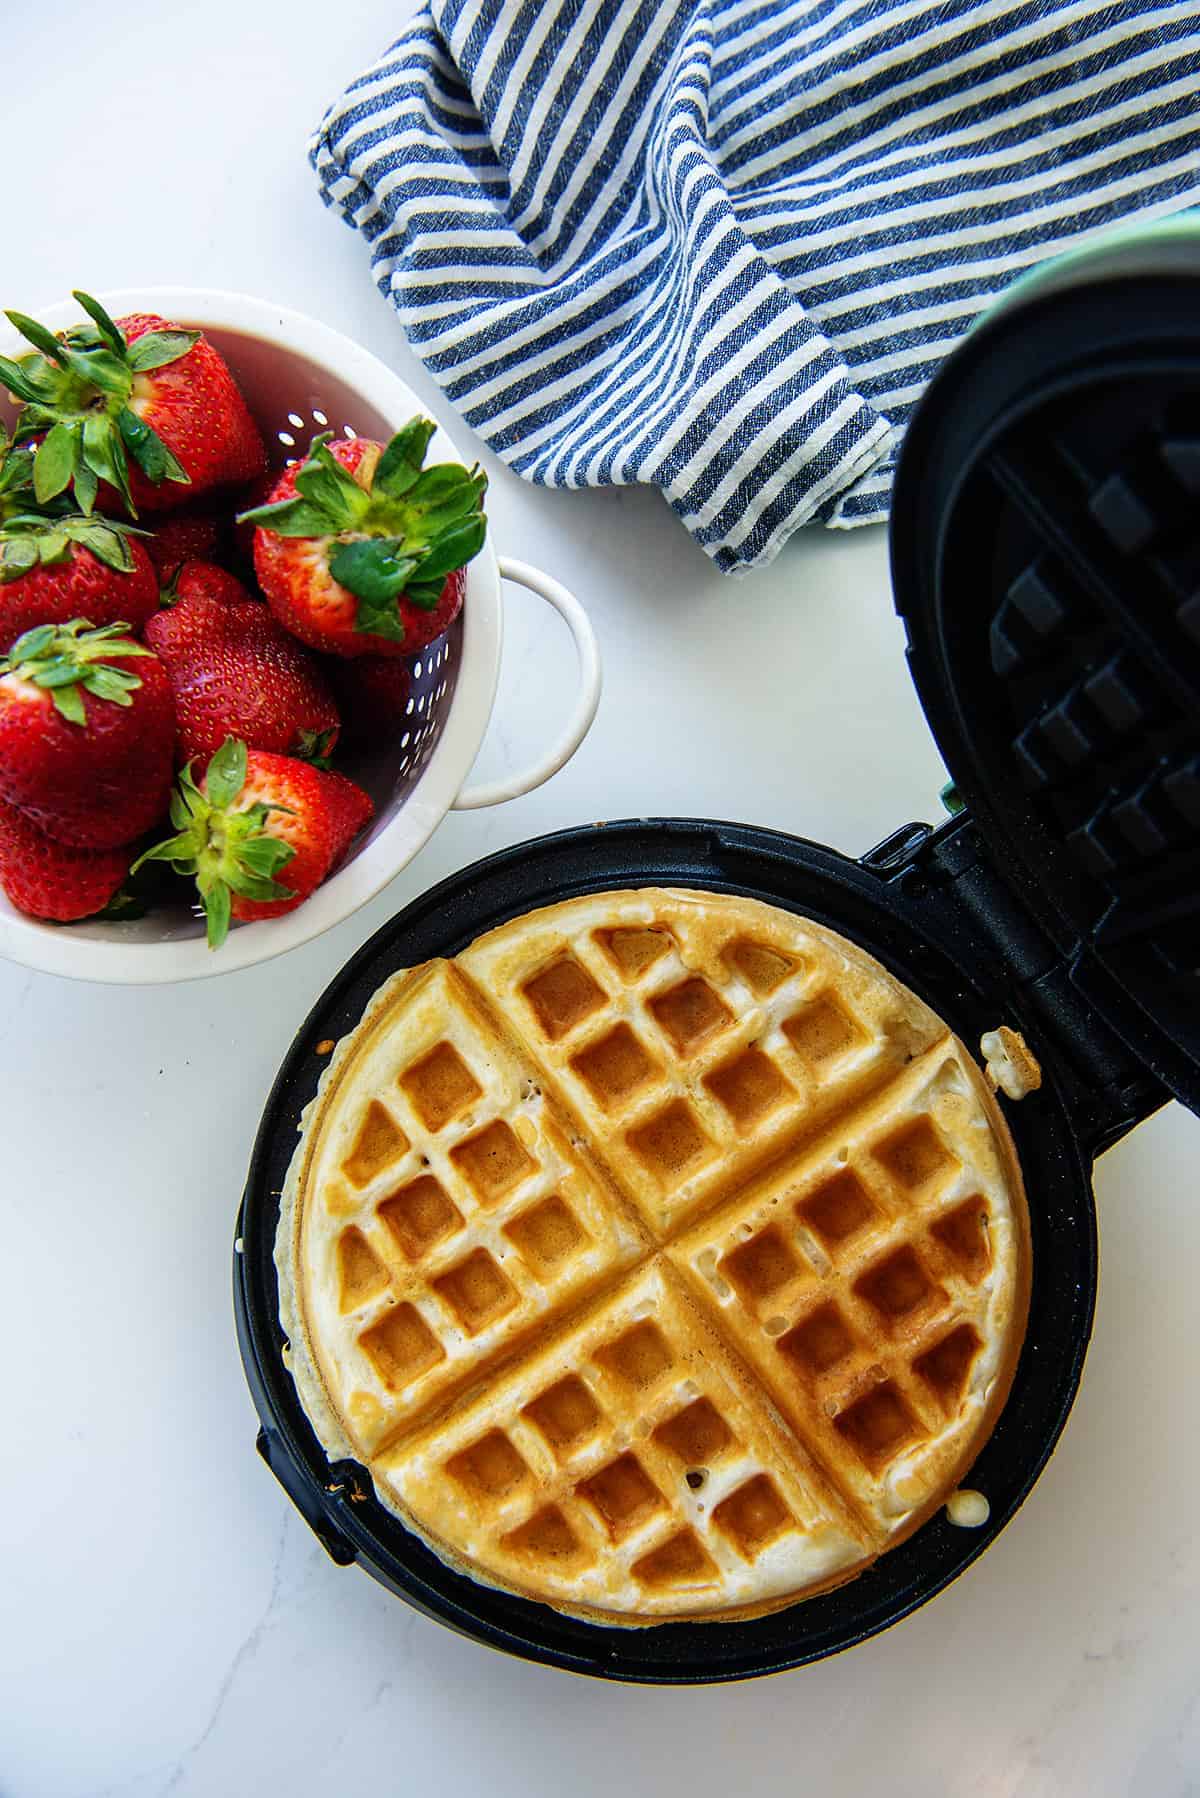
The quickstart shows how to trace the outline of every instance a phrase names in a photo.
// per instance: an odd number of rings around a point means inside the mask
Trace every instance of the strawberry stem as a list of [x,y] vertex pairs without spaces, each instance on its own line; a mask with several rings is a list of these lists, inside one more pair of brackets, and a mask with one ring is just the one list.
[[368,484],[363,485],[330,453],[328,432],[313,438],[307,458],[295,475],[296,497],[250,509],[238,517],[280,536],[328,539],[327,560],[331,576],[358,600],[355,629],[402,643],[406,634],[398,605],[402,597],[424,611],[436,608],[447,576],[473,559],[481,551],[487,531],[482,502],[488,480],[478,465],[438,464],[424,468],[424,456],[437,426],[428,418],[416,418],[395,434],[379,456]]
[[173,328],[145,333],[130,344],[99,302],[79,290],[74,294],[89,320],[56,336],[25,314],[9,310],[6,315],[34,349],[16,360],[0,357],[0,381],[22,405],[15,432],[16,442],[40,437],[33,460],[34,488],[40,503],[52,499],[73,484],[80,511],[90,516],[101,480],[117,487],[131,515],[136,515],[128,487],[130,455],[150,481],[190,484],[190,477],[157,433],[129,407],[136,376],[179,359],[190,351],[201,333]]
[[94,630],[87,619],[77,619],[63,625],[40,625],[20,635],[0,662],[0,675],[14,674],[49,692],[55,709],[69,722],[85,728],[87,721],[82,698],[82,691],[122,707],[132,706],[132,692],[143,684],[138,675],[103,660],[109,655],[122,659],[152,655],[151,651],[128,636],[120,635],[131,627],[120,621]]
[[87,549],[96,559],[117,572],[130,573],[135,566],[128,539],[130,534],[140,534],[121,522],[81,515],[46,515],[24,512],[5,517],[0,509],[0,586],[15,579],[39,564],[49,565],[66,559],[73,544]]
[[205,911],[208,946],[215,950],[225,941],[230,926],[233,895],[266,902],[295,897],[295,891],[273,878],[295,857],[295,849],[265,829],[272,812],[288,812],[290,808],[259,802],[240,810],[234,809],[246,785],[247,747],[244,741],[231,737],[210,757],[202,791],[194,781],[191,762],[182,769],[169,808],[177,834],[148,849],[133,865],[132,874],[151,861],[168,861],[177,873],[194,876]]

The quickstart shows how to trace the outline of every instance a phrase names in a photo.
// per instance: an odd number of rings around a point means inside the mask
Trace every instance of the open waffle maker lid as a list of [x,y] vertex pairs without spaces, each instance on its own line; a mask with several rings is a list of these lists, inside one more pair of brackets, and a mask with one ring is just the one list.
[[1054,945],[1069,1028],[1086,1029],[1099,1016],[1143,1069],[1193,1110],[1200,1110],[1200,225],[1200,220],[1131,231],[1029,277],[973,331],[928,389],[903,443],[892,510],[891,549],[895,607],[907,625],[911,672],[939,747],[993,865]]

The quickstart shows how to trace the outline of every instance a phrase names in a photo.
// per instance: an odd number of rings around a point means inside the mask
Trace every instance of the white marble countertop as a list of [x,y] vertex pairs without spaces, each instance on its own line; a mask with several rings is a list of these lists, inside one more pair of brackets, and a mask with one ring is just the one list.
[[[254,1452],[255,1419],[242,1377],[229,1306],[232,1226],[256,1121],[277,1064],[314,997],[371,930],[440,876],[503,844],[574,822],[651,812],[713,815],[783,826],[858,854],[910,816],[934,816],[943,773],[903,667],[881,532],[796,539],[773,568],[734,587],[716,576],[652,495],[535,493],[489,461],[495,541],[572,584],[596,620],[608,679],[597,727],[572,765],[542,791],[493,812],[451,817],[401,879],[356,917],[308,947],[258,969],[176,989],[124,990],[68,983],[0,964],[0,1080],[6,1124],[0,1360],[3,1376],[0,1790],[6,1798],[83,1798],[369,1789],[456,1798],[552,1794],[781,1792],[907,1798],[1200,1792],[1200,1543],[1189,1507],[1200,1480],[1194,1380],[1200,1228],[1200,1123],[1172,1105],[1106,1157],[1097,1176],[1104,1267],[1093,1345],[1073,1419],[1034,1494],[982,1561],[916,1617],[856,1651],[811,1669],[741,1686],[674,1692],[607,1686],[519,1663],[455,1637],[325,1555]],[[326,320],[393,362],[444,419],[452,416],[406,350],[398,325],[370,282],[362,246],[320,207],[302,145],[323,104],[396,33],[407,10],[359,0],[208,0],[204,8],[105,9],[69,3],[7,18],[3,302],[31,310],[68,291],[178,282],[236,288],[279,299]],[[573,662],[564,630],[529,597],[513,594],[501,696],[478,772],[499,775],[543,741]]]

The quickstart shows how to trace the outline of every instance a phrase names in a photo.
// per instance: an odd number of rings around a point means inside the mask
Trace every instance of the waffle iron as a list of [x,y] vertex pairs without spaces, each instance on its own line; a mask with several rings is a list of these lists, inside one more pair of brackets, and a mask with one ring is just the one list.
[[[237,1227],[233,1288],[239,1345],[261,1426],[258,1449],[335,1562],[357,1562],[406,1602],[480,1642],[579,1673],[646,1683],[703,1683],[765,1674],[819,1659],[879,1632],[933,1596],[977,1557],[1016,1511],[1052,1452],[1077,1390],[1091,1328],[1098,1268],[1091,1166],[1098,1155],[1172,1096],[1200,1112],[1200,232],[1188,225],[1128,233],[1028,278],[966,338],[929,388],[908,432],[896,479],[890,544],[896,608],[907,625],[911,674],[955,785],[945,823],[905,825],[859,861],[790,834],[707,820],[649,819],[574,829],[508,849],[458,873],[415,901],[370,939],[318,1000],[279,1072],[257,1138]],[[991,1503],[982,1529],[955,1528],[943,1511],[848,1585],[755,1621],[615,1629],[575,1620],[454,1573],[378,1502],[360,1465],[326,1460],[283,1363],[273,1253],[279,1198],[301,1117],[326,1063],[316,1045],[353,1029],[373,991],[396,969],[461,950],[477,935],[537,905],[607,888],[663,884],[747,895],[815,918],[858,942],[934,1007],[968,1046],[1001,1023],[1021,1031],[1043,1067],[1042,1089],[1005,1108],[1030,1195],[1034,1279],[1027,1333],[1009,1401],[968,1477]]]

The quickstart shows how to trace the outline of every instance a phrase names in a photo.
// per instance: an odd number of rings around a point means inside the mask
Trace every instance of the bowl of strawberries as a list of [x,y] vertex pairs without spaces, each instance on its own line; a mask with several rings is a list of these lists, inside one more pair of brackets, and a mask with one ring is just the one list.
[[[172,982],[251,965],[311,939],[367,902],[414,857],[449,809],[495,804],[541,784],[574,752],[594,717],[601,682],[595,640],[579,602],[547,574],[497,556],[488,534],[483,471],[467,463],[395,374],[371,354],[318,322],[247,296],[161,288],[95,298],[84,292],[34,318],[13,310],[0,349],[0,955],[52,973],[124,983]],[[577,647],[580,685],[567,727],[531,770],[483,787],[464,785],[490,718],[499,672],[504,578],[533,590],[564,617]]]

